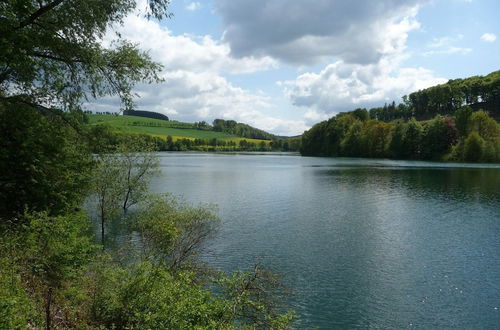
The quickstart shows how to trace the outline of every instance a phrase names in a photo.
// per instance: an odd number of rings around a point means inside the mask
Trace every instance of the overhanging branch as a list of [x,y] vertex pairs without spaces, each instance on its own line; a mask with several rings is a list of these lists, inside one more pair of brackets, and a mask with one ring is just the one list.
[[27,19],[20,23],[19,27],[16,29],[21,29],[31,24],[37,20],[40,17],[48,12],[53,9],[64,1],[65,0],[56,0],[52,2],[51,2],[46,5],[41,7],[36,11],[30,15]]

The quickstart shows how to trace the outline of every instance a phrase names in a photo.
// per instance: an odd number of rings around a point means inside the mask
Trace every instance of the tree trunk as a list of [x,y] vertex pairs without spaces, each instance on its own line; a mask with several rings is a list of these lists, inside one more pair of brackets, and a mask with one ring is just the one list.
[[105,207],[101,206],[101,241],[103,251],[104,249],[104,240],[105,230],[104,226],[105,222],[105,213],[104,208]]
[[128,202],[129,198],[130,198],[131,190],[132,189],[128,188],[126,193],[124,202],[123,207],[123,211],[125,215],[128,209],[128,204],[127,206]]
[[52,287],[49,287],[47,291],[46,302],[46,330],[50,330],[51,328],[51,313],[52,295]]

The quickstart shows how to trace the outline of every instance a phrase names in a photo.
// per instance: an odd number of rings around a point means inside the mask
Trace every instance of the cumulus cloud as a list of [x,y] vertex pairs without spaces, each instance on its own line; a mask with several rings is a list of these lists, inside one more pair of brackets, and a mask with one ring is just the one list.
[[349,1],[339,0],[308,2],[301,0],[271,0],[263,2],[252,0],[215,0],[215,6],[222,16],[226,29],[224,40],[231,45],[231,51],[236,57],[255,56],[271,56],[286,62],[296,64],[312,64],[327,58],[334,57],[349,63],[375,63],[385,55],[397,52],[404,46],[408,32],[419,26],[414,18],[419,4],[427,1],[411,0],[363,0]]
[[[230,83],[222,74],[247,74],[275,67],[278,63],[270,57],[253,57],[231,58],[229,46],[209,36],[173,35],[171,31],[153,21],[149,21],[138,15],[130,15],[125,20],[124,24],[109,32],[103,41],[104,45],[110,45],[115,32],[119,32],[124,38],[138,44],[141,49],[149,52],[152,58],[165,66],[161,76],[165,81],[160,84],[140,84],[133,90],[139,97],[136,101],[138,109],[154,111],[166,114],[175,120],[192,122],[204,120],[210,122],[216,118],[231,119],[243,122],[274,133],[284,135],[293,135],[302,133],[307,127],[303,120],[286,120],[270,114],[272,106],[270,97],[261,92],[254,92],[237,87]],[[104,98],[88,106],[96,111],[107,111],[120,108],[117,98]]]
[[[141,49],[148,51],[155,60],[161,62],[167,70],[172,69],[178,70],[201,71],[206,72],[249,73],[259,71],[266,70],[277,65],[276,61],[268,57],[257,58],[253,57],[246,57],[236,59],[230,56],[230,50],[228,45],[215,40],[210,36],[174,35],[167,28],[160,26],[157,22],[148,20],[138,15],[130,15],[125,20],[123,26],[116,27],[115,31],[119,32],[124,38],[138,44]],[[103,41],[109,45],[111,40],[115,37],[111,31]]]
[[348,63],[341,60],[327,66],[320,73],[305,73],[299,76],[295,80],[282,82],[286,94],[295,105],[315,109],[315,113],[309,110],[309,117],[315,116],[319,118],[323,115],[332,115],[341,111],[352,110],[356,107],[370,107],[379,106],[386,102],[399,101],[400,97],[411,92],[445,82],[447,80],[436,76],[432,71],[422,68],[400,68],[399,64],[403,57],[387,57],[377,63],[365,65]]
[[488,42],[494,42],[496,39],[497,38],[495,34],[491,33],[484,33],[481,37],[480,39],[483,41]]
[[246,123],[265,130],[285,135],[292,135],[303,132],[307,127],[303,121],[281,119],[267,113],[272,107],[271,98],[263,93],[252,93],[247,90],[234,86],[223,77],[209,73],[198,73],[179,70],[164,72],[165,83],[158,85],[139,85],[137,90],[142,97],[138,101],[138,105],[142,108],[167,114],[175,108],[175,119],[182,121],[205,120],[210,122],[215,118],[230,119]]

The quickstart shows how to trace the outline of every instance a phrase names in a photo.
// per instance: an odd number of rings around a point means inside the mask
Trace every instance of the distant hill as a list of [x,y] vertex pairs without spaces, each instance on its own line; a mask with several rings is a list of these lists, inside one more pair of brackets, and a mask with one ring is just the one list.
[[133,116],[149,118],[155,119],[168,121],[169,119],[166,115],[156,112],[151,111],[135,110],[123,110],[123,115]]

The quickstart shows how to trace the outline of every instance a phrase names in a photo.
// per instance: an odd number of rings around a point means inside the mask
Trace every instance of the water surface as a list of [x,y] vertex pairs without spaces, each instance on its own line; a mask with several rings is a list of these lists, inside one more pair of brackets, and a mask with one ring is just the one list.
[[213,253],[206,258],[212,266],[228,271],[248,269],[258,260],[281,274],[294,294],[288,302],[300,318],[297,328],[388,328],[497,329],[500,323],[500,166],[338,158],[311,158],[288,154],[245,154],[161,153],[162,175],[153,182],[152,189],[157,192],[171,192],[193,202],[209,202],[218,204],[223,222],[220,235],[211,247]]

